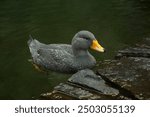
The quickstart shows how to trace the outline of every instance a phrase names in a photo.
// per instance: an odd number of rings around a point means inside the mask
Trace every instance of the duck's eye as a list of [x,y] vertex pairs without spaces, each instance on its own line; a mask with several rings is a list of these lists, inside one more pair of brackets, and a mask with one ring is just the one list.
[[83,37],[84,39],[89,40],[91,40],[87,37]]
[[86,40],[90,40],[90,37],[84,35],[80,35],[79,37]]

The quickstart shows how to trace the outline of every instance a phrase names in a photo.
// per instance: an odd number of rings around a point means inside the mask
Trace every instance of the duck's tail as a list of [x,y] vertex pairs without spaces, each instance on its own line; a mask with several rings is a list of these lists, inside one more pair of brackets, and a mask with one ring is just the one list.
[[34,40],[32,36],[30,34],[29,36],[29,40],[27,42],[28,46],[30,46],[30,43]]
[[30,52],[33,59],[37,57],[38,55],[38,53],[37,52],[40,46],[39,43],[40,42],[35,39],[33,39],[31,35],[29,35],[29,39],[27,43],[29,47]]

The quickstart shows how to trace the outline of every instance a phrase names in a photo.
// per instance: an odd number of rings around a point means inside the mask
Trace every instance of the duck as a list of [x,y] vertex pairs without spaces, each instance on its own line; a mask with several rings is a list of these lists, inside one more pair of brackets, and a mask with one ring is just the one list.
[[46,44],[42,43],[37,40],[32,38],[32,36],[29,36],[28,44],[32,59],[33,63],[37,66],[44,69],[53,71],[57,72],[68,73],[74,73],[81,70],[85,69],[89,69],[93,68],[96,64],[96,59],[92,56],[88,50],[91,49],[92,49],[99,52],[105,52],[105,50],[99,43],[95,37],[94,34],[89,31],[85,30],[83,30],[78,32],[77,32],[72,39],[71,44]]

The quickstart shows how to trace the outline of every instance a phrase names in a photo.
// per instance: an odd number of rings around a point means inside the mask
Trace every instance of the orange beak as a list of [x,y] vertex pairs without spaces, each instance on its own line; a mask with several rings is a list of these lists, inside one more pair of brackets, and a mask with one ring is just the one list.
[[91,44],[90,48],[99,52],[104,52],[105,50],[98,42],[95,38],[92,42],[92,46]]

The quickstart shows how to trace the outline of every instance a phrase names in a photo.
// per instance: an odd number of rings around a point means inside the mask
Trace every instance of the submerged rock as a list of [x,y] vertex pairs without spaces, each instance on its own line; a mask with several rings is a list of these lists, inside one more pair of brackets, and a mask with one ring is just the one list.
[[126,58],[122,58],[119,60],[112,60],[100,63],[100,69],[98,70],[98,74],[102,76],[106,81],[111,83],[113,86],[114,87],[118,88],[122,94],[133,99],[150,99],[150,60],[149,58],[135,57],[130,57]]

